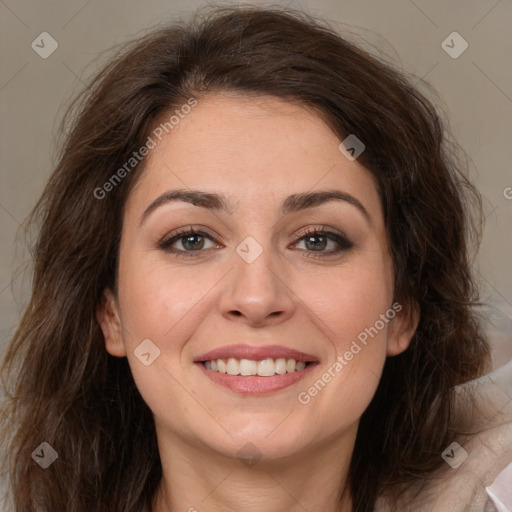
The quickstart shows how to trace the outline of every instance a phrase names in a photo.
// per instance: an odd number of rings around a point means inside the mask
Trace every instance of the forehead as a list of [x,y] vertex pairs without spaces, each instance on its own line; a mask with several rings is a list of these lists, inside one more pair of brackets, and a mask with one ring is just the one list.
[[[356,161],[349,161],[338,149],[340,140],[313,110],[269,96],[243,97],[239,95],[211,94],[198,99],[197,105],[187,114],[180,116],[179,121],[160,139],[149,153],[144,170],[128,200],[138,210],[166,190],[191,188],[224,193],[234,209],[246,205],[252,208],[271,208],[290,194],[323,189],[339,189],[360,199],[373,217],[377,220],[381,215],[380,200],[374,179],[369,171]],[[172,112],[162,120],[168,121]]]

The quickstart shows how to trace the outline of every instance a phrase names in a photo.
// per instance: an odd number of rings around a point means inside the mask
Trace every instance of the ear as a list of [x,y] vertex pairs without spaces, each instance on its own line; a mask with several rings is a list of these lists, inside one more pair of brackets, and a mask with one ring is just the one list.
[[123,340],[121,324],[118,308],[117,301],[111,290],[107,288],[103,294],[102,300],[97,310],[96,316],[103,332],[107,352],[114,356],[123,357],[127,355]]
[[406,308],[397,302],[395,302],[392,309],[397,313],[389,325],[386,356],[395,356],[403,352],[408,348],[419,323],[420,317],[420,309],[418,304],[414,303],[410,308]]

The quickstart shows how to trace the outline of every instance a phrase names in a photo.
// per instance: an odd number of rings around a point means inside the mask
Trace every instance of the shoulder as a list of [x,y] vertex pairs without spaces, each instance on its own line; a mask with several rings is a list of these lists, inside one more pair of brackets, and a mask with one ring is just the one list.
[[[480,378],[461,385],[457,391],[457,407],[461,417],[468,421],[470,432],[466,436],[457,438],[440,456],[440,468],[426,479],[410,484],[400,499],[400,510],[419,512],[492,512],[497,510],[490,496],[492,492],[487,489],[496,481],[512,470],[512,359],[506,365]],[[380,496],[374,512],[387,512],[392,510],[389,499]]]

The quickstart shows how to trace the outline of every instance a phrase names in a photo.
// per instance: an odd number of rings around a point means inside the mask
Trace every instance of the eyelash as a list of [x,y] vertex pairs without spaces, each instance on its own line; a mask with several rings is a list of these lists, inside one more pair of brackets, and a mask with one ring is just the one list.
[[[324,237],[337,243],[341,247],[330,252],[318,251],[318,254],[313,254],[317,251],[311,251],[303,250],[306,252],[312,252],[306,257],[319,258],[324,258],[338,254],[353,247],[353,243],[345,236],[334,232],[326,231],[322,229],[314,228],[302,232],[297,242],[309,237]],[[178,257],[192,258],[198,257],[206,250],[187,251],[170,247],[177,241],[188,236],[198,235],[212,239],[214,241],[212,236],[205,232],[200,230],[195,230],[192,228],[185,228],[165,238],[159,243],[159,247],[166,252],[173,254]]]

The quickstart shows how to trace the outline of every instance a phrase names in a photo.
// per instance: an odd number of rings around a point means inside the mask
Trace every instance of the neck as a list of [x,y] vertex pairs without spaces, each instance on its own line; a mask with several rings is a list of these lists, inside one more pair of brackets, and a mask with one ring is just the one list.
[[162,466],[162,479],[154,499],[153,512],[173,512],[177,511],[198,512],[224,512],[228,510],[243,510],[253,512],[303,512],[307,510],[321,510],[325,512],[352,512],[352,502],[347,481],[349,465],[357,429],[357,425],[345,433],[339,439],[308,446],[298,453],[279,458],[263,458],[251,462],[225,456],[203,446],[191,444],[169,432],[160,430],[158,437]]

